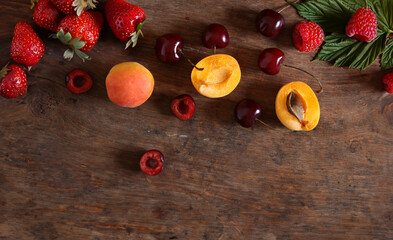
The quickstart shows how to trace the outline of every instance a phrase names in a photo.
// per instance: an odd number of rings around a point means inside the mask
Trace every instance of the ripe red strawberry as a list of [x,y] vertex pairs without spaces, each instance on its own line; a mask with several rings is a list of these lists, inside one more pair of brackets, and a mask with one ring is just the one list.
[[58,27],[56,35],[51,35],[52,37],[57,38],[64,44],[69,45],[71,49],[66,50],[64,54],[64,59],[71,60],[75,52],[83,61],[91,58],[83,52],[88,51],[93,48],[97,41],[101,30],[103,25],[103,17],[101,13],[96,11],[88,11],[82,13],[79,17],[75,14],[69,15],[62,19]]
[[292,35],[294,46],[295,44],[296,50],[297,49],[302,52],[309,52],[314,50],[321,46],[323,42],[324,38],[324,33],[321,27],[317,24],[313,22],[308,21],[304,21],[302,22],[301,22],[296,25]]
[[389,94],[393,94],[393,72],[391,73],[386,74],[383,78],[383,82],[385,91],[389,93]]
[[27,86],[26,73],[17,65],[13,64],[8,66],[8,63],[0,72],[0,95],[6,98],[15,98],[19,96],[23,95],[27,93]]
[[346,35],[353,38],[363,42],[370,42],[376,38],[377,34],[377,20],[376,16],[373,11],[369,8],[359,8],[351,18],[348,23],[346,27]]
[[36,64],[37,64],[42,57],[45,51],[45,48],[43,42],[32,28],[27,22],[22,21],[17,23],[14,30],[13,38],[11,46],[11,58],[17,63],[27,66],[29,69]]
[[62,13],[59,12],[56,8],[51,2],[50,0],[32,0],[32,9],[34,6],[34,2],[38,2],[36,6],[35,7],[33,17],[34,22],[39,26],[45,29],[49,30],[53,32],[56,32],[59,23],[63,17]]
[[59,10],[64,13],[68,15],[70,14],[74,14],[76,12],[79,17],[86,8],[93,9],[95,8],[95,4],[97,3],[97,0],[50,0],[56,7]]
[[124,42],[127,42],[126,47],[127,49],[132,43],[132,47],[136,46],[139,35],[143,35],[141,29],[144,23],[145,18],[146,18],[144,10],[138,6],[129,3],[124,0],[110,0],[105,3],[105,12],[106,18],[110,27],[117,38]]

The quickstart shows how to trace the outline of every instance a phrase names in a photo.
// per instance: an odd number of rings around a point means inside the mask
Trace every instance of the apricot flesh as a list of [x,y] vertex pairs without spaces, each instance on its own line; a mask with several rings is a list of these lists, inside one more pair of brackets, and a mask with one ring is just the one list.
[[[292,82],[283,86],[279,91],[276,97],[275,106],[276,114],[279,119],[284,126],[291,130],[298,131],[309,131],[313,129],[318,125],[320,117],[320,108],[318,100],[313,90],[306,84],[302,82]],[[301,102],[304,112],[302,118],[302,122],[294,115],[288,107],[288,98],[291,92],[295,93]]]
[[229,94],[236,88],[240,81],[241,77],[241,72],[240,67],[236,59],[229,55],[223,54],[216,54],[207,57],[203,59],[195,65],[199,68],[203,68],[203,70],[201,71],[195,68],[192,70],[191,77],[192,82],[196,90],[202,95],[211,98],[218,98],[223,97]]
[[154,78],[150,71],[142,65],[136,62],[126,62],[115,65],[108,74],[106,79],[106,83],[107,93],[110,100],[114,103],[121,106],[126,107],[134,108],[139,106],[143,104],[151,95],[153,91],[154,87]]

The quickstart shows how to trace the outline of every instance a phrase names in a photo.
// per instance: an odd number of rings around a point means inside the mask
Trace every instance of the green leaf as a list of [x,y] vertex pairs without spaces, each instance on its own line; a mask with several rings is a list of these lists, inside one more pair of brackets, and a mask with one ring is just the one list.
[[91,58],[85,53],[79,50],[75,50],[75,52],[80,59],[84,62],[86,61],[84,60],[91,60]]
[[[298,11],[299,15],[310,21],[315,22],[321,26],[326,33],[332,32],[339,33],[345,33],[345,27],[348,21],[358,8],[366,7],[366,0],[349,0],[344,1],[340,0],[310,0],[304,3],[291,3]],[[393,0],[368,0],[368,6],[375,12],[378,22],[378,27],[385,32],[390,32],[393,28]]]
[[390,31],[388,32],[393,32],[392,30],[393,28],[393,1],[389,0],[374,0],[372,1],[377,3],[375,4],[380,4],[379,11],[376,12],[378,21],[380,25],[385,25],[387,29],[385,29]]
[[330,35],[325,38],[325,43],[320,51],[314,60],[323,60],[333,62],[335,66],[355,68],[363,70],[372,64],[385,49],[386,43],[387,34],[380,30],[379,30],[376,38],[370,43],[360,42],[354,39],[348,37],[344,34],[340,34],[334,33]]
[[392,39],[388,41],[387,46],[381,58],[381,68],[385,70],[393,67],[393,39]]
[[67,60],[69,61],[73,58],[74,54],[74,50],[70,49],[67,49],[64,53],[63,57]]
[[354,11],[351,9],[340,0],[311,0],[304,3],[297,4],[295,3],[291,3],[298,11],[299,15],[308,20],[316,23],[322,27],[325,33],[333,32],[338,33],[345,33],[345,27],[348,21],[352,16]]

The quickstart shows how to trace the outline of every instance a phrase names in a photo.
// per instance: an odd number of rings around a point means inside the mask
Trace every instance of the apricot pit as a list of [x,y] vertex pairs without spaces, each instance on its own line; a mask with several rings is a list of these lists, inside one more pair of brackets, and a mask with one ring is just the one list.
[[306,84],[302,82],[292,82],[283,86],[279,91],[276,98],[275,106],[276,114],[279,119],[284,126],[291,130],[298,131],[309,131],[315,128],[319,122],[320,114],[320,108],[318,100],[313,90]]

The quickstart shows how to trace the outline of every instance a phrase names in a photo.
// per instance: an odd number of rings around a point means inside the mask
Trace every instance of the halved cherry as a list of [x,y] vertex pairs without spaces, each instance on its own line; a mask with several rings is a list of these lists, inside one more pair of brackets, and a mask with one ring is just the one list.
[[172,100],[171,107],[171,109],[174,115],[179,119],[183,121],[185,121],[191,119],[194,113],[195,109],[195,104],[194,100],[190,95],[184,94],[179,96]]
[[93,84],[92,78],[90,77],[88,73],[81,69],[75,69],[67,74],[65,83],[69,91],[73,93],[78,94],[86,92],[91,89],[91,88]]
[[140,167],[143,172],[148,175],[152,176],[157,175],[162,171],[164,164],[164,157],[162,153],[160,151],[156,150],[151,150],[144,153],[140,160]]

